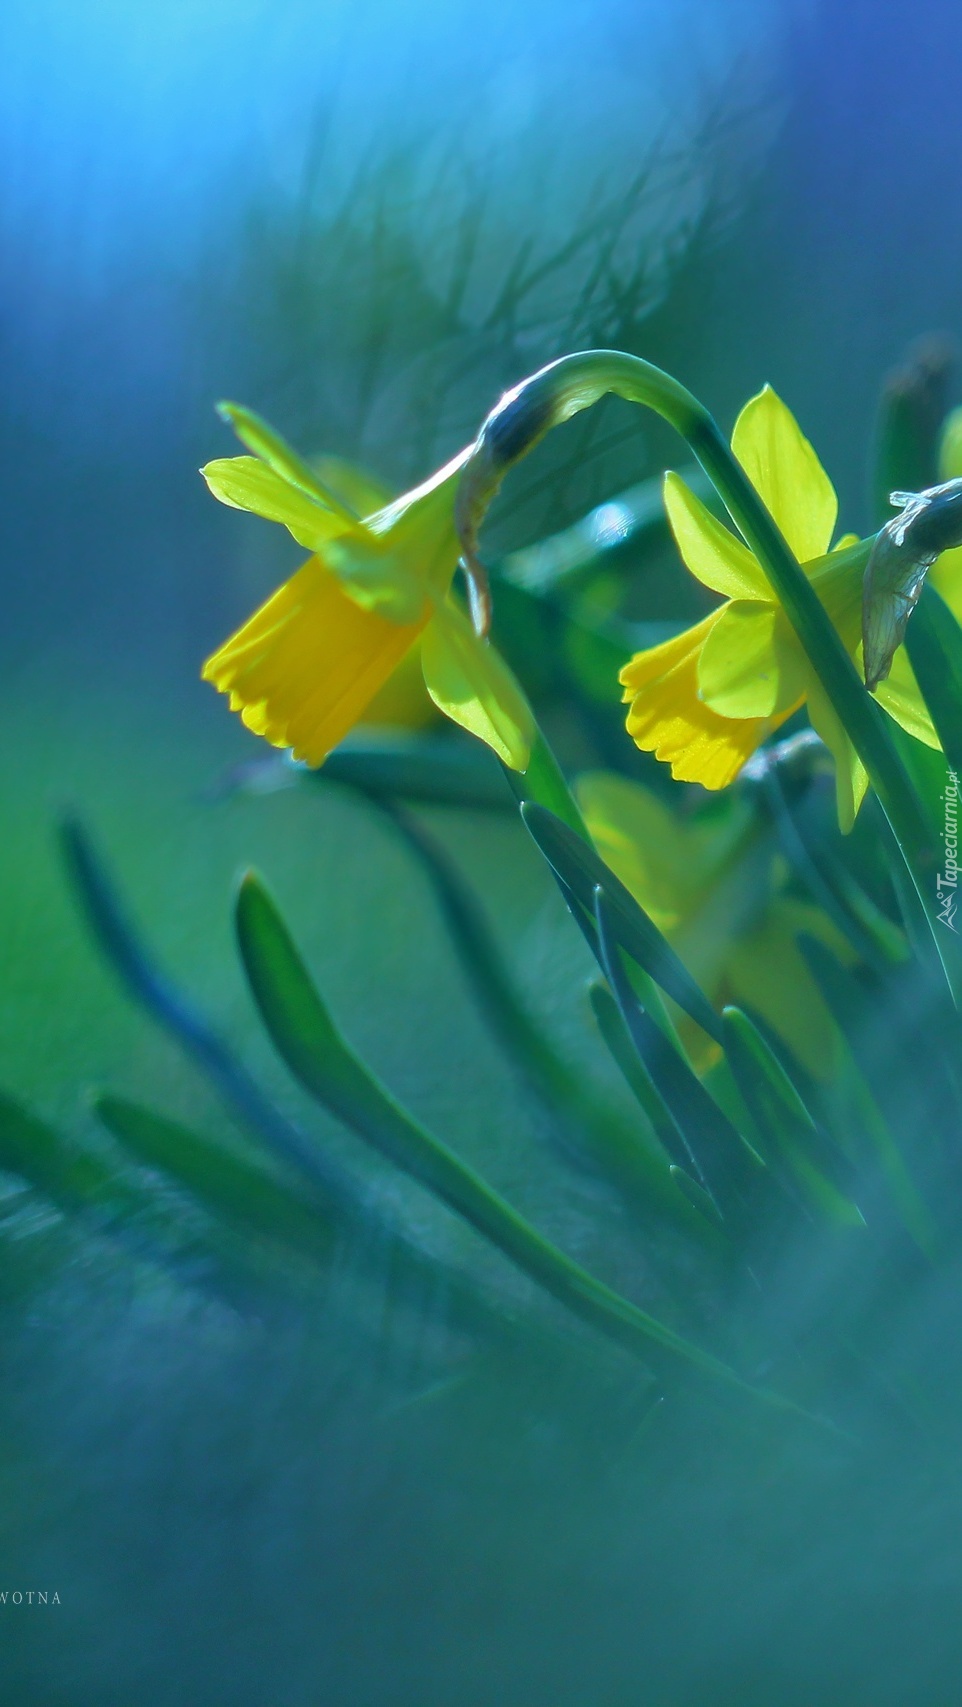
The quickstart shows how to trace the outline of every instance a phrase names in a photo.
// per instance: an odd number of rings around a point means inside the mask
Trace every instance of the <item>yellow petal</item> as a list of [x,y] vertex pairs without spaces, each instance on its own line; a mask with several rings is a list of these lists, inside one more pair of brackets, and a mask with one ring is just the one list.
[[394,727],[400,729],[419,730],[439,721],[439,712],[426,691],[420,656],[420,646],[417,639],[365,709],[362,720],[365,724]]
[[843,833],[848,833],[852,827],[868,786],[868,776],[844,728],[814,672],[810,672],[806,696],[810,720],[814,729],[831,752],[835,762],[836,796],[839,825]]
[[807,677],[805,658],[800,645],[784,613],[777,606],[752,600],[735,600],[724,606],[706,639],[698,661],[698,681],[700,696],[712,709],[729,718],[764,717],[785,713],[798,705],[804,693]]
[[669,762],[676,780],[699,782],[708,789],[724,788],[735,778],[749,757],[785,717],[732,719],[721,716],[699,699],[697,669],[700,650],[720,613],[716,612],[679,636],[635,656],[623,669],[619,678],[631,703],[626,723],[628,732],[640,749],[654,752],[658,758]]
[[732,450],[801,563],[828,552],[836,521],[838,507],[836,493],[811,444],[803,436],[791,412],[768,385],[742,408],[732,435]]
[[226,505],[253,513],[286,526],[297,542],[309,550],[316,551],[328,540],[344,532],[347,526],[343,518],[325,507],[307,493],[292,485],[273,469],[256,457],[245,456],[210,461],[200,471],[213,495]]
[[423,622],[401,625],[362,607],[349,597],[325,563],[316,557],[309,560],[204,664],[202,676],[230,696],[231,709],[240,711],[246,725],[276,746],[292,748],[295,756],[317,766],[345,736],[419,634]]
[[487,744],[506,765],[519,772],[527,769],[535,732],[533,714],[511,670],[489,642],[479,639],[465,615],[451,602],[438,608],[424,633],[420,652],[425,683],[432,700],[444,714]]
[[669,471],[664,477],[664,503],[674,537],[686,566],[704,585],[726,597],[744,599],[772,599],[772,590],[758,562],[745,544],[709,511],[676,473]]
[[896,649],[888,677],[880,683],[875,692],[876,699],[904,730],[929,747],[939,749],[941,745],[922,697],[904,645]]

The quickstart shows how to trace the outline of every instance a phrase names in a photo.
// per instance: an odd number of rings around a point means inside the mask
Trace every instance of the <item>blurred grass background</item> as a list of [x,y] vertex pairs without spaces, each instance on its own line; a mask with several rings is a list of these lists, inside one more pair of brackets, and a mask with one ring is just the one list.
[[[840,487],[845,526],[867,525],[867,454],[880,379],[919,331],[962,332],[954,106],[962,27],[948,4],[738,1],[565,9],[306,5],[156,7],[47,1],[0,19],[2,482],[0,1084],[72,1133],[92,1134],[86,1091],[106,1084],[225,1137],[232,1128],[214,1097],[119,992],[86,938],[58,864],[51,822],[64,803],[83,811],[169,967],[201,997],[278,1100],[374,1183],[421,1241],[536,1309],[570,1347],[570,1361],[447,1346],[443,1310],[386,1321],[352,1302],[353,1268],[315,1302],[265,1313],[75,1229],[10,1184],[3,1236],[0,1585],[59,1588],[58,1622],[0,1612],[0,1673],[6,1698],[51,1707],[191,1703],[414,1707],[852,1704],[937,1707],[957,1690],[958,1479],[950,1398],[923,1457],[899,1440],[851,1471],[801,1437],[766,1455],[753,1433],[706,1439],[695,1404],[660,1433],[634,1369],[563,1328],[479,1242],[304,1106],[257,1027],[232,947],[228,901],[237,871],[252,862],[269,878],[346,1031],[396,1092],[565,1246],[609,1278],[658,1296],[640,1242],[598,1182],[558,1162],[545,1189],[549,1137],[475,1015],[419,872],[374,812],[335,787],[210,803],[204,790],[253,745],[196,679],[200,659],[296,559],[268,529],[214,507],[193,470],[228,445],[209,405],[222,393],[251,402],[304,447],[354,457],[400,488],[465,442],[502,387],[571,345],[615,343],[664,363],[704,396],[723,424],[765,379],[785,395]],[[566,1051],[585,1051],[581,946],[514,820],[436,812],[431,818],[481,891],[521,977]],[[614,404],[534,457],[492,518],[492,550],[527,542],[678,455]],[[935,1340],[958,1316],[950,1274],[898,1331]],[[645,594],[645,615],[689,618],[682,578],[668,560]]]

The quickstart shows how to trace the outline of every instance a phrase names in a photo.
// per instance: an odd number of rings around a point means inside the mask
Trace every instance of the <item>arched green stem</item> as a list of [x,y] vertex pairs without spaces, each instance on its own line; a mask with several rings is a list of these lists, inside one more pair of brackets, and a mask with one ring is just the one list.
[[929,916],[936,850],[924,807],[886,725],[886,716],[866,689],[828,615],[769,512],[732,453],[712,416],[693,394],[671,376],[641,358],[615,351],[588,351],[560,358],[509,392],[485,422],[463,472],[456,513],[467,565],[477,567],[476,537],[483,515],[508,469],[551,430],[610,392],[653,409],[680,433],[707,474],[744,539],[761,564],[831,702],[865,767],[900,845]]

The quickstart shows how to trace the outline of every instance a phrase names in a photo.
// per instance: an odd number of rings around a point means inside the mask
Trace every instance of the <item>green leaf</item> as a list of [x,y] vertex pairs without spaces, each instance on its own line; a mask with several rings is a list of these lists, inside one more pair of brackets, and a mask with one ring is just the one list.
[[171,1176],[209,1210],[233,1227],[240,1226],[317,1260],[328,1260],[336,1234],[330,1212],[306,1190],[299,1192],[280,1183],[267,1169],[232,1153],[225,1146],[127,1100],[106,1094],[94,1098],[94,1110],[108,1130],[140,1161]]
[[787,1401],[749,1387],[730,1368],[594,1278],[541,1235],[464,1162],[420,1126],[395,1102],[341,1039],[269,895],[252,874],[242,882],[237,905],[238,940],[251,988],[273,1042],[295,1077],[328,1108],[454,1210],[562,1304],[604,1334],[648,1360],[678,1359],[725,1383],[786,1407]]
[[217,405],[218,413],[232,428],[241,442],[286,482],[306,493],[326,507],[347,524],[357,524],[358,517],[291,447],[256,412],[225,400]]
[[676,1193],[670,1190],[665,1161],[648,1137],[596,1092],[584,1076],[568,1065],[528,1009],[480,904],[442,845],[412,815],[389,805],[381,806],[418,858],[437,898],[451,942],[483,1015],[494,1036],[553,1117],[564,1148],[603,1174],[643,1210],[677,1213]]
[[304,784],[342,783],[376,799],[385,797],[495,811],[513,811],[515,803],[505,780],[505,773],[486,747],[448,733],[440,736],[402,737],[369,741],[351,738],[330,754],[321,769],[302,768],[295,773]]
[[683,1198],[689,1205],[708,1221],[720,1227],[724,1224],[718,1208],[709,1193],[681,1167],[676,1164],[671,1164],[669,1170],[670,1175]]
[[134,1215],[142,1212],[149,1200],[98,1157],[69,1143],[54,1129],[25,1109],[13,1099],[0,1092],[0,1168],[19,1175],[66,1213],[88,1210],[112,1218],[119,1214]]
[[513,674],[490,643],[478,638],[466,616],[452,603],[439,604],[421,639],[421,657],[426,687],[434,703],[448,717],[487,744],[510,769],[523,772],[529,763],[535,732],[534,716]]
[[864,1045],[872,1030],[867,1024],[868,1010],[865,993],[851,973],[817,940],[802,933],[798,939],[798,946],[843,1037],[851,1059],[851,1070],[861,1089],[861,1112],[891,1195],[906,1227],[921,1249],[931,1257],[938,1248],[938,1235],[931,1216],[907,1168],[897,1143],[880,1109],[872,1087],[873,1062]]
[[272,1104],[204,1014],[160,969],[131,925],[109,875],[82,826],[75,820],[66,820],[61,831],[67,865],[83,910],[99,947],[131,996],[194,1062],[244,1128],[258,1138],[274,1156],[306,1178],[332,1218],[358,1236],[365,1247],[391,1251],[392,1270],[423,1286],[442,1280],[451,1316],[470,1326],[498,1326],[498,1314],[454,1266],[424,1253],[414,1239],[398,1226],[390,1209],[382,1210],[362,1190],[357,1179]]
[[11,1098],[0,1094],[0,1167],[18,1175],[65,1215],[82,1219],[99,1234],[115,1240],[194,1285],[221,1293],[225,1290],[234,1303],[241,1302],[229,1281],[230,1257],[213,1237],[186,1228],[160,1195],[143,1188],[93,1151],[71,1143]]
[[864,1218],[855,1204],[843,1193],[821,1165],[829,1147],[798,1090],[762,1034],[747,1015],[735,1007],[726,1007],[723,1014],[726,1055],[738,1088],[766,1143],[766,1159],[772,1164],[782,1161],[811,1208],[832,1222],[848,1226],[864,1226]]
[[656,1137],[668,1156],[681,1154],[683,1147],[682,1137],[674,1118],[655,1086],[629,1031],[618,1003],[606,983],[595,981],[589,987],[589,1000],[600,1033],[613,1059],[648,1120]]
[[624,1022],[645,1069],[680,1133],[684,1149],[671,1154],[671,1160],[687,1171],[692,1170],[720,1213],[743,1232],[747,1190],[761,1161],[707,1091],[683,1057],[664,1036],[636,996],[620,958],[620,945],[613,926],[612,911],[600,886],[596,886],[593,899],[600,961]]
[[705,996],[653,921],[592,847],[550,811],[532,802],[521,806],[524,822],[556,874],[591,916],[594,911],[594,889],[599,886],[604,896],[609,927],[618,945],[714,1040],[721,1043],[722,1023]]
[[253,456],[212,460],[200,470],[212,494],[225,505],[256,514],[285,526],[297,542],[312,552],[317,552],[327,540],[343,531],[344,524],[341,518],[301,489],[293,485],[265,463]]

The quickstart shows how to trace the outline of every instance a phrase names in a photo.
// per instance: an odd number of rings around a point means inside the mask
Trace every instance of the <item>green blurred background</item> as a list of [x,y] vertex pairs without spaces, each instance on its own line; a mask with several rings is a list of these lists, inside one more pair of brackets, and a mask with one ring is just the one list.
[[[716,1439],[693,1406],[659,1434],[636,1370],[564,1324],[468,1233],[305,1105],[264,1041],[235,960],[229,906],[237,871],[253,863],[268,876],[346,1032],[396,1093],[576,1256],[649,1299],[659,1284],[621,1208],[594,1178],[552,1157],[549,1134],[479,1021],[420,872],[376,811],[333,783],[214,799],[211,785],[256,746],[197,677],[201,659],[298,559],[277,531],[214,506],[194,470],[230,447],[210,405],[222,394],[255,405],[304,449],[352,458],[400,490],[460,448],[504,387],[568,348],[615,344],[666,365],[701,395],[728,428],[742,400],[769,379],[795,411],[840,489],[844,526],[868,527],[868,457],[881,379],[919,332],[962,333],[957,105],[962,25],[947,3],[746,0],[499,6],[304,3],[169,6],[43,1],[0,19],[2,453],[0,1084],[72,1134],[91,1136],[90,1088],[110,1086],[229,1139],[234,1128],[209,1088],[130,1004],[96,954],[65,885],[52,825],[65,805],[83,813],[169,968],[196,993],[285,1111],[317,1132],[418,1241],[534,1313],[546,1338],[540,1352],[478,1348],[449,1325],[441,1299],[393,1303],[392,1282],[358,1251],[320,1289],[269,1305],[75,1226],[3,1176],[0,1587],[58,1589],[60,1609],[0,1607],[3,1699],[52,1707],[176,1703],[345,1707],[857,1706],[938,1707],[958,1694],[956,1450],[948,1422],[920,1463],[906,1443],[845,1469],[801,1435],[776,1455],[745,1430]],[[562,1047],[588,1071],[582,949],[535,854],[510,816],[433,810],[427,816],[478,888],[521,981]],[[678,457],[668,440],[615,403],[555,437],[508,486],[485,535],[492,554],[531,542]],[[638,618],[687,619],[702,607],[668,558],[635,593]],[[900,1334],[951,1330],[957,1309],[948,1279]]]

